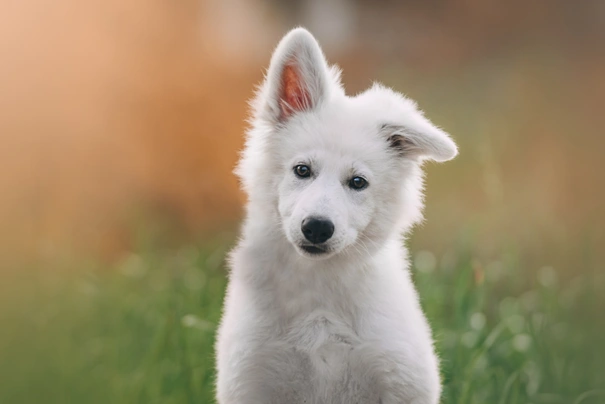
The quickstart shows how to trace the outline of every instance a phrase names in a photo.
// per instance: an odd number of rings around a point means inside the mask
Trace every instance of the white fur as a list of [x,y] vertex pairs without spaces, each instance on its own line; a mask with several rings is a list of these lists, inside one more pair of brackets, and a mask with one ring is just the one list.
[[[219,404],[363,404],[438,403],[440,394],[440,377],[430,331],[410,277],[401,235],[422,218],[422,160],[446,161],[458,153],[450,137],[427,120],[410,99],[377,84],[355,97],[346,96],[340,82],[338,69],[329,67],[314,37],[301,27],[288,33],[276,48],[264,83],[254,100],[252,125],[237,173],[248,195],[247,216],[239,243],[231,255],[231,272],[217,344],[217,396]],[[301,229],[301,221],[310,215],[328,218],[335,224],[334,236],[326,243],[327,253],[313,256],[299,248],[304,239]],[[291,116],[284,116],[281,84],[285,64],[295,65],[309,98]],[[365,190],[354,190],[347,187],[350,176],[363,176],[370,184]],[[310,165],[313,177],[302,179],[294,175],[293,167],[302,163]],[[397,150],[388,142],[399,135],[403,148]]]

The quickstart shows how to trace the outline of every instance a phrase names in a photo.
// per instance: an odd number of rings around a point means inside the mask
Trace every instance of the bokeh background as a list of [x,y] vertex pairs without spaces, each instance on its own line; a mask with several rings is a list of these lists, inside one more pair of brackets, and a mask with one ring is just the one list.
[[598,0],[481,1],[477,0],[387,1],[349,0],[199,0],[7,1],[0,4],[0,395],[0,402],[146,402],[212,402],[212,343],[225,283],[224,254],[234,243],[245,197],[231,172],[243,143],[248,99],[261,79],[274,46],[287,30],[301,24],[315,33],[330,61],[344,68],[343,81],[349,93],[361,92],[375,79],[416,99],[430,118],[449,132],[459,145],[460,157],[444,165],[428,164],[426,221],[408,241],[415,277],[443,359],[444,403],[605,403],[605,169],[602,156],[605,149],[605,2]]

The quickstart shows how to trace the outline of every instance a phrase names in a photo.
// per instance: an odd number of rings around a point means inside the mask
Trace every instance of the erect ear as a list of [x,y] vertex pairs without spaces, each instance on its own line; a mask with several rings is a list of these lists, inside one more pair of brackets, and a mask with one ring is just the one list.
[[258,108],[263,117],[274,122],[283,122],[296,113],[313,109],[324,99],[328,90],[328,67],[324,56],[315,38],[306,30],[302,28],[296,28],[289,32],[280,42],[273,54],[264,85],[261,91]]
[[389,144],[396,152],[402,156],[424,160],[427,159],[442,162],[450,160],[458,154],[457,147],[448,134],[436,127],[419,113],[420,119],[417,118],[412,122],[406,125],[394,124],[381,124],[381,130],[387,138]]

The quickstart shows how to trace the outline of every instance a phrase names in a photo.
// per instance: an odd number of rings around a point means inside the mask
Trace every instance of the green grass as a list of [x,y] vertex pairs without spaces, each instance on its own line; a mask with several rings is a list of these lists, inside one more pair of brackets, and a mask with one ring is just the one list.
[[[177,252],[158,252],[133,255],[114,268],[63,266],[71,271],[48,268],[26,269],[3,274],[0,290],[0,403],[213,403],[213,341],[225,287],[224,266],[225,248],[197,248],[192,246]],[[524,268],[519,258],[509,254],[481,264],[468,252],[449,253],[441,258],[425,251],[414,254],[414,277],[422,298],[422,303],[434,329],[441,358],[444,383],[443,403],[534,403],[593,404],[605,402],[605,328],[603,324],[605,296],[602,274],[586,271],[575,277],[565,277],[550,268]]]

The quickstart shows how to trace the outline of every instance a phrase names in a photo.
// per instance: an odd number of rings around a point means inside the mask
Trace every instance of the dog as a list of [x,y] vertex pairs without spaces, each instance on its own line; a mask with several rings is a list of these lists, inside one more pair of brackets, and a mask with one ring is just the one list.
[[338,68],[329,66],[315,38],[304,28],[295,28],[284,37],[275,50],[264,81],[252,102],[252,120],[237,172],[248,198],[241,238],[230,256],[229,280],[216,345],[217,382],[216,393],[218,404],[433,404],[439,402],[441,387],[438,360],[434,350],[431,332],[410,277],[402,235],[422,219],[422,163],[427,160],[448,161],[457,155],[457,147],[448,135],[425,118],[415,102],[377,83],[357,96],[345,96]]

